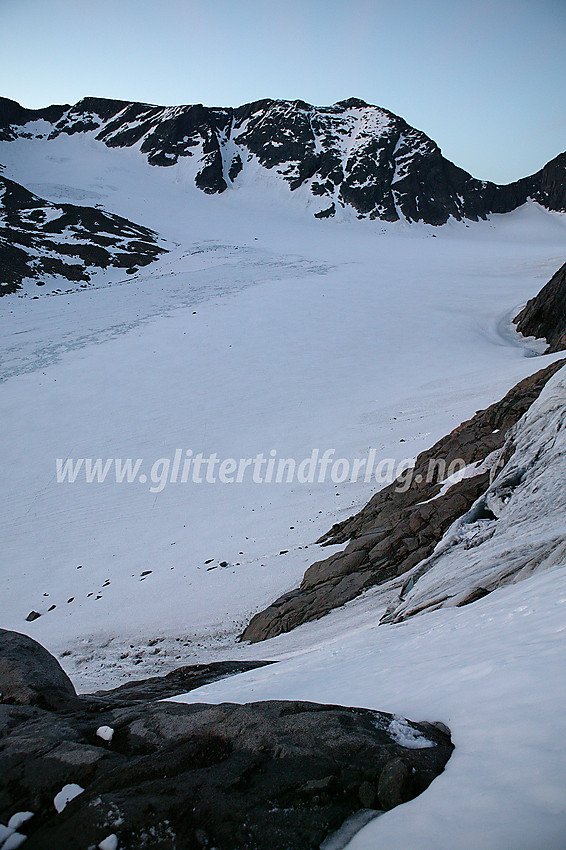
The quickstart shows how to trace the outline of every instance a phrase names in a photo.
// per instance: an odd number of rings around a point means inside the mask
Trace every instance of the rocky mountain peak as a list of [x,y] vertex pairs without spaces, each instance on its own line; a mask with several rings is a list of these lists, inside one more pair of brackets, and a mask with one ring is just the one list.
[[[15,141],[18,137],[55,139],[61,134],[90,134],[109,148],[138,146],[151,166],[168,167],[190,164],[196,188],[214,195],[254,180],[258,166],[268,179],[276,178],[284,192],[300,190],[301,199],[318,219],[338,214],[389,221],[402,220],[442,225],[450,218],[476,220],[511,211],[531,199],[550,210],[566,211],[566,154],[561,154],[534,175],[504,186],[477,179],[445,158],[435,141],[390,111],[353,97],[322,108],[300,101],[264,99],[233,108],[211,107],[198,104],[171,107],[91,97],[86,97],[73,106],[53,106],[43,110],[28,110],[13,101],[0,98],[0,141]],[[39,118],[52,125],[48,132],[33,125]]]

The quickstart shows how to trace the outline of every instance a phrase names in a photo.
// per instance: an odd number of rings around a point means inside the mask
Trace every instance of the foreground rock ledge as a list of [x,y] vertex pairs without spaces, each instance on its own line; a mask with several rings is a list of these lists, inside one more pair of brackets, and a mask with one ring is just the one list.
[[[79,850],[109,846],[174,850],[209,847],[221,850],[275,850],[316,848],[351,815],[362,809],[385,811],[418,795],[441,773],[453,749],[447,728],[441,724],[415,723],[385,713],[364,709],[290,701],[214,705],[143,702],[108,709],[107,697],[78,696],[56,660],[38,645],[28,678],[24,672],[32,640],[12,632],[0,632],[1,646],[9,647],[9,665],[0,666],[0,687],[4,688],[0,712],[0,823],[7,824],[16,813],[33,811],[33,816],[17,828],[28,848]],[[84,789],[58,814],[53,799],[68,784]],[[22,652],[23,666],[17,670],[18,645]],[[57,694],[56,708],[52,698],[53,688]],[[137,683],[138,700],[143,683]]]

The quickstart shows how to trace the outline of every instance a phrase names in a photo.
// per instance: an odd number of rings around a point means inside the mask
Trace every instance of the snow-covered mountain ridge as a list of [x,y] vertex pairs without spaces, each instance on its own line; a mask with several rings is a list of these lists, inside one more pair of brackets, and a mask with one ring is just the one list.
[[103,142],[108,148],[139,148],[150,165],[168,167],[190,158],[195,186],[208,194],[221,193],[248,180],[266,179],[268,173],[290,191],[301,189],[316,218],[333,217],[340,209],[352,210],[359,218],[444,224],[449,218],[478,220],[492,214],[512,211],[530,199],[553,211],[566,211],[566,153],[558,156],[535,174],[505,186],[479,180],[444,158],[438,145],[425,134],[387,110],[353,98],[325,107],[316,107],[301,101],[262,100],[235,108],[212,108],[201,105],[167,107],[88,97],[71,106],[54,106],[31,111],[8,99],[0,99],[0,142],[21,139],[54,139],[63,134],[83,134]]

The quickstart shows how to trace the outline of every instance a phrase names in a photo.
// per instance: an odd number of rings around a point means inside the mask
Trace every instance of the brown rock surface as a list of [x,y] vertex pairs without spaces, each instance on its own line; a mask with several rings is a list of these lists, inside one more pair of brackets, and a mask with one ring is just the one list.
[[508,392],[505,397],[460,425],[431,448],[418,456],[410,485],[403,493],[399,480],[378,491],[359,513],[334,526],[318,541],[324,545],[348,543],[344,550],[310,566],[298,588],[280,597],[267,608],[254,616],[240,638],[257,642],[291,630],[300,624],[317,619],[354,598],[367,589],[402,575],[428,557],[453,521],[464,514],[489,485],[489,468],[473,477],[464,478],[441,495],[442,481],[435,472],[437,460],[442,460],[446,470],[459,458],[467,465],[484,461],[504,445],[507,433],[533,403],[548,380],[566,361],[562,360],[552,364],[523,380]]

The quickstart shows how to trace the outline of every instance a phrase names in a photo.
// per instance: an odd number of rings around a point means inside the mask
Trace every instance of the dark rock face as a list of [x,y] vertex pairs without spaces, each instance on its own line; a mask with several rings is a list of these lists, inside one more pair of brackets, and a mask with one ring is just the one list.
[[514,320],[518,331],[528,337],[532,336],[545,339],[549,345],[546,353],[558,352],[566,349],[566,263],[554,275],[548,283],[544,286],[536,297],[528,301],[526,305]]
[[300,587],[282,596],[263,611],[255,615],[241,636],[241,640],[260,641],[290,630],[303,623],[317,619],[354,598],[370,587],[384,583],[407,572],[430,555],[452,522],[464,514],[489,485],[489,469],[473,477],[465,478],[442,494],[442,481],[436,471],[436,461],[442,460],[447,471],[456,459],[461,459],[466,465],[485,460],[490,454],[504,445],[506,434],[536,399],[547,381],[566,361],[559,361],[520,382],[501,400],[462,424],[428,450],[418,456],[410,485],[399,479],[378,492],[359,513],[336,525],[319,541],[327,545],[348,543],[343,551],[313,565],[306,571]]
[[44,109],[34,110],[26,109],[16,102],[6,98],[0,97],[0,140],[12,140],[22,136],[26,137],[24,132],[20,130],[21,126],[33,121],[44,120],[50,123],[55,123],[70,109],[69,105],[53,105]]
[[244,179],[251,159],[286,183],[292,191],[301,187],[313,198],[321,197],[320,209],[313,214],[319,219],[334,215],[339,208],[352,208],[360,216],[396,222],[399,218],[442,225],[452,216],[457,220],[486,218],[490,213],[511,211],[531,198],[550,210],[566,211],[566,153],[558,156],[536,174],[505,186],[478,180],[446,159],[434,141],[389,111],[352,98],[327,107],[316,107],[301,101],[262,100],[236,108],[212,108],[198,105],[167,107],[86,97],[74,106],[54,106],[44,110],[26,110],[14,102],[0,98],[0,140],[10,141],[20,137],[45,137],[45,129],[36,130],[31,123],[41,117],[53,126],[47,133],[49,140],[61,134],[90,133],[109,147],[127,147],[141,142],[140,148],[152,166],[172,166],[185,157],[195,158],[195,186],[208,193],[223,193],[234,181]]
[[[144,847],[167,850],[213,847],[223,850],[309,850],[318,845],[353,813],[367,807],[383,811],[421,794],[443,769],[453,750],[449,734],[443,724],[413,723],[378,711],[302,702],[273,701],[246,704],[192,705],[143,702],[113,709],[91,697],[75,698],[58,713],[27,705],[0,704],[0,822],[6,823],[15,812],[27,811],[35,813],[18,831],[28,836],[26,847],[44,849],[56,847],[87,850],[114,834],[122,850]],[[54,796],[70,783],[85,789],[58,814],[54,807]],[[30,640],[6,632],[13,647],[22,646],[27,653]],[[101,725],[114,730],[109,742],[96,734]],[[48,652],[36,645],[47,669]]]
[[0,629],[0,699],[1,703],[25,706],[38,706],[45,709],[60,710],[76,705],[78,700],[74,686],[57,661],[50,653],[34,640],[18,633]]
[[156,259],[165,249],[159,245],[153,231],[101,210],[69,204],[56,205],[40,198],[9,179],[0,176],[0,296],[17,291],[26,279],[35,280],[38,287],[44,285],[44,275],[58,275],[75,284],[88,284],[91,271],[112,266],[126,269],[146,265]]
[[[530,178],[525,178],[530,196],[547,208],[556,211],[566,211],[566,184],[564,178],[566,166],[566,152],[560,154],[548,163],[538,172]],[[522,184],[525,181],[518,181]]]

